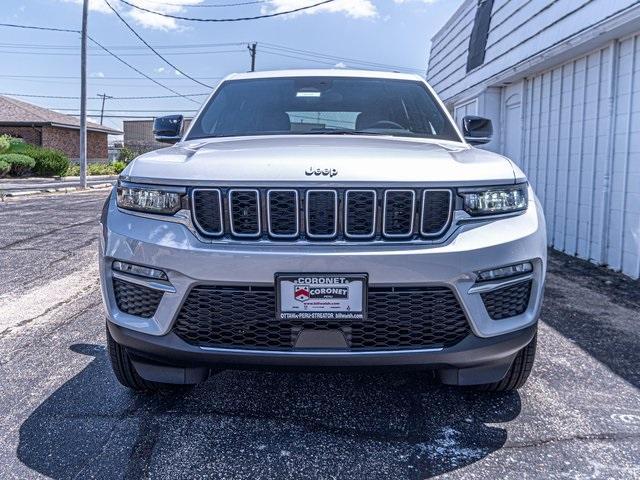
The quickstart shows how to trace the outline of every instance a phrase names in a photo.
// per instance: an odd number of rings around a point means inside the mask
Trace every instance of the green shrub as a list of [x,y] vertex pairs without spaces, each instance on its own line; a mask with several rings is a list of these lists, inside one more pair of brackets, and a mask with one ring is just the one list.
[[126,163],[122,161],[115,161],[111,164],[113,168],[115,174],[120,174],[126,167]]
[[0,178],[1,178],[8,174],[9,171],[11,167],[9,163],[5,161],[1,160],[0,161]]
[[118,155],[117,160],[119,162],[129,163],[132,160],[138,156],[136,152],[131,149],[127,147],[123,147],[120,151]]
[[66,155],[63,153],[54,149],[42,148],[31,145],[22,148],[22,154],[29,156],[35,160],[35,165],[33,169],[33,174],[40,176],[61,176],[65,174],[69,165],[69,161]]
[[30,146],[30,145],[26,143],[20,138],[18,138],[10,137],[10,145],[9,149],[7,153],[23,153],[24,150]]
[[[114,175],[118,174],[126,167],[126,163],[117,161],[109,164],[99,163],[92,163],[88,164],[87,173],[89,175]],[[76,164],[70,164],[66,170],[64,176],[80,176],[80,167]]]
[[88,165],[88,175],[109,175],[113,174],[113,169],[110,164],[97,163],[93,163]]
[[79,176],[80,172],[80,167],[78,164],[70,163],[65,173],[64,172],[64,176]]
[[11,146],[11,137],[7,135],[0,135],[0,154],[2,154],[8,152]]
[[8,163],[10,166],[10,174],[13,176],[23,176],[31,172],[36,163],[34,159],[28,156],[20,154],[0,154],[0,161]]

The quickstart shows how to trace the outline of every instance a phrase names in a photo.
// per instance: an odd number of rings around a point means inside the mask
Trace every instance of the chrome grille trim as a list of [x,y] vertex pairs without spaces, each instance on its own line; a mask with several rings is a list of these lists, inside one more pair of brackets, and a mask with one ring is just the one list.
[[[377,201],[377,194],[376,190],[368,189],[354,189],[345,191],[344,210],[344,231],[345,237],[352,239],[369,239],[374,237],[377,229],[377,212],[378,208]],[[373,193],[372,231],[367,234],[350,234],[349,231],[348,220],[349,194],[356,192]]]
[[[424,237],[438,237],[446,231],[450,224],[452,218],[453,212],[453,192],[449,189],[424,189],[423,192],[421,201],[420,224],[420,234]],[[446,220],[443,226],[439,231],[430,233],[424,231],[424,219],[426,200],[426,194],[435,192],[447,192],[449,196],[448,211],[448,215]]]
[[[416,195],[414,189],[389,189],[384,191],[384,197],[382,215],[382,234],[384,237],[397,239],[408,238],[414,235],[415,212]],[[386,223],[387,217],[388,199],[389,193],[400,193],[402,192],[407,192],[411,193],[411,200],[412,198],[411,209],[410,228],[408,233],[396,234],[398,233],[388,233]]]
[[[266,207],[267,215],[267,227],[269,236],[282,239],[296,239],[300,234],[300,220],[299,215],[300,207],[299,194],[297,189],[271,189],[267,191]],[[282,234],[274,233],[272,229],[271,200],[271,194],[275,192],[293,192],[295,199],[295,220],[296,226],[295,233],[291,234]]]
[[[306,234],[309,238],[316,239],[332,239],[336,237],[338,232],[338,194],[336,190],[330,189],[308,189],[305,194],[305,222]],[[313,234],[309,228],[309,207],[310,203],[309,198],[310,194],[319,193],[327,193],[325,192],[331,193],[334,198],[334,226],[332,234]]]
[[[228,192],[228,199],[229,221],[231,233],[233,236],[245,238],[255,238],[260,237],[262,233],[260,192],[256,189],[230,189]],[[242,192],[250,192],[255,194],[257,214],[257,231],[254,233],[245,233],[237,232],[234,227],[233,206],[232,197],[234,193],[239,193]]]
[[220,224],[220,229],[217,231],[211,231],[206,229],[202,226],[198,220],[197,215],[193,211],[193,220],[197,228],[201,231],[206,235],[213,236],[221,236],[224,232],[224,225],[223,202],[222,195],[220,189],[214,188],[196,188],[192,190],[190,197],[191,204],[195,206],[195,197],[197,192],[209,192],[217,194],[218,200],[218,205]]

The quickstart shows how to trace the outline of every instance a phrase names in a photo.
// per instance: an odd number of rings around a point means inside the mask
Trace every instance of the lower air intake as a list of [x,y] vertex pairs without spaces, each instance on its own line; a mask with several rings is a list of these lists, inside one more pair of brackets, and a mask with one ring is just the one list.
[[149,318],[154,315],[160,302],[163,292],[153,289],[118,279],[113,279],[113,287],[116,303],[119,310],[125,313],[145,318]]
[[178,316],[173,332],[190,344],[203,347],[283,350],[292,350],[298,335],[303,329],[324,330],[338,330],[342,332],[350,350],[390,350],[420,348],[436,348],[452,346],[471,333],[466,317],[456,297],[450,289],[442,287],[394,288],[370,288],[368,295],[368,318],[364,321],[303,321],[275,319],[275,293],[273,288],[198,286],[191,290]]
[[528,306],[531,292],[532,282],[533,281],[529,280],[485,293],[480,294],[489,315],[494,321],[519,315],[525,312]]

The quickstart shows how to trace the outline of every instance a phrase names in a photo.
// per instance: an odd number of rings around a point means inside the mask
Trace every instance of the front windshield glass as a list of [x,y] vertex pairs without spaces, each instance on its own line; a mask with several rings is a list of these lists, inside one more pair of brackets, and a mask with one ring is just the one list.
[[210,137],[263,135],[327,134],[385,135],[430,138],[460,141],[455,129],[430,93],[421,82],[409,80],[333,77],[299,77],[293,78],[272,78],[228,81],[223,83],[197,119],[188,135],[187,140]]

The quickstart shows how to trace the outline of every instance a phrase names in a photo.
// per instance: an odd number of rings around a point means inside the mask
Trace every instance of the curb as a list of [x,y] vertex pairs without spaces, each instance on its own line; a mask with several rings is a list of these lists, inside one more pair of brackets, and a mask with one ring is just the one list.
[[[120,175],[87,175],[87,181],[94,180],[117,180]],[[58,181],[79,181],[81,177],[77,176],[58,176],[53,178]]]
[[[4,193],[4,196],[9,197],[18,197],[29,196],[46,193],[69,193],[79,191],[83,191],[76,187],[64,187],[62,188],[49,188],[37,190],[22,190],[12,191]],[[109,188],[113,187],[113,183],[104,183],[100,184],[96,184],[88,186],[86,190],[97,190]]]

